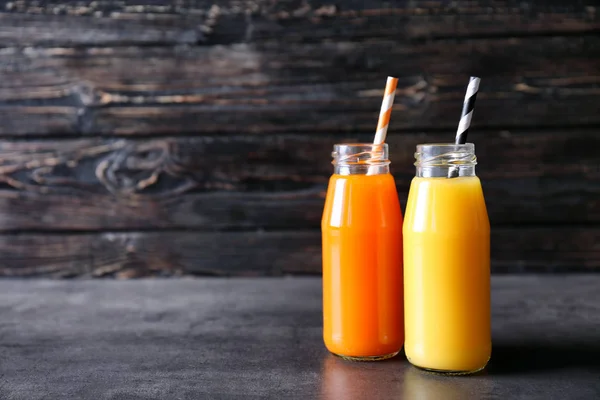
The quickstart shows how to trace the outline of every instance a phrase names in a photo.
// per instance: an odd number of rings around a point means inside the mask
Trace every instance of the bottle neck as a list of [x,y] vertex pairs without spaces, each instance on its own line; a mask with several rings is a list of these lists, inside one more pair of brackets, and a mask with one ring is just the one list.
[[422,177],[450,178],[476,176],[475,169],[477,162],[472,142],[464,144],[426,144],[418,145],[415,155],[416,177]]
[[356,165],[336,164],[334,167],[334,173],[340,175],[378,175],[385,174],[389,173],[389,164]]
[[380,175],[389,173],[388,144],[373,144],[357,143],[355,144],[336,144],[332,153],[334,169],[334,174],[345,175]]
[[[475,165],[470,165],[452,166],[454,167],[446,166],[421,166],[417,165],[416,170],[416,177],[445,177],[447,178],[455,175],[459,177],[476,176],[475,169]],[[453,174],[452,171],[458,172],[457,174]]]

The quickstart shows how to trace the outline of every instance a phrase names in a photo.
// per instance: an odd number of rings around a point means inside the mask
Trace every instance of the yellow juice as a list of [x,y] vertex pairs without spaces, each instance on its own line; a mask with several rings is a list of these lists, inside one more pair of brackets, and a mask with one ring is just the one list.
[[405,353],[412,364],[427,369],[451,372],[472,372],[484,368],[490,358],[491,350],[490,293],[490,227],[480,180],[475,176],[453,178],[437,177],[415,177],[411,184],[403,228],[404,255]]

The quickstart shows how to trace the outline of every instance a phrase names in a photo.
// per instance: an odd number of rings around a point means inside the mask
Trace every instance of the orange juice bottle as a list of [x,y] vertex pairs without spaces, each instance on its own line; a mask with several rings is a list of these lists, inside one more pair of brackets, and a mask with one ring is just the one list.
[[[480,180],[475,174],[476,159],[472,143],[458,145],[452,144],[418,145],[416,155],[417,173],[411,184],[403,229],[404,250],[405,326],[406,331],[405,352],[409,361],[414,365],[425,369],[451,373],[470,373],[483,369],[489,360],[491,352],[490,296],[490,227]],[[459,172],[457,177],[448,178],[450,169]]]
[[330,178],[322,221],[323,297],[324,342],[329,351],[345,358],[357,360],[375,360],[393,357],[401,350],[404,339],[403,325],[402,258],[402,216],[394,180],[389,171],[388,149],[387,144],[336,144],[334,148],[334,173]]

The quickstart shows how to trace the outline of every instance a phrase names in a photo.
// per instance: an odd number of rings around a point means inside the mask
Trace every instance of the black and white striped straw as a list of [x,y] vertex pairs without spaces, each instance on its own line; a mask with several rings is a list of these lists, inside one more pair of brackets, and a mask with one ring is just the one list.
[[[460,120],[456,134],[455,144],[466,144],[468,132],[470,126],[473,114],[480,81],[480,78],[471,76],[469,82],[465,96]],[[458,167],[451,167],[448,176],[449,178],[458,177],[459,173]]]
[[470,126],[480,82],[480,78],[471,76],[464,99],[461,117],[457,130],[455,144],[464,144],[466,143],[468,131]]

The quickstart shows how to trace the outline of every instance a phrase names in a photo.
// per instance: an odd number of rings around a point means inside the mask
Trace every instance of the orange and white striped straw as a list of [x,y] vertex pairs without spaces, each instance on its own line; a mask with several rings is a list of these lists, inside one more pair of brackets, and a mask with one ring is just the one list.
[[382,102],[379,118],[378,122],[377,129],[374,140],[374,144],[381,144],[385,142],[385,141],[390,120],[393,103],[397,86],[398,78],[388,76],[384,96]]

